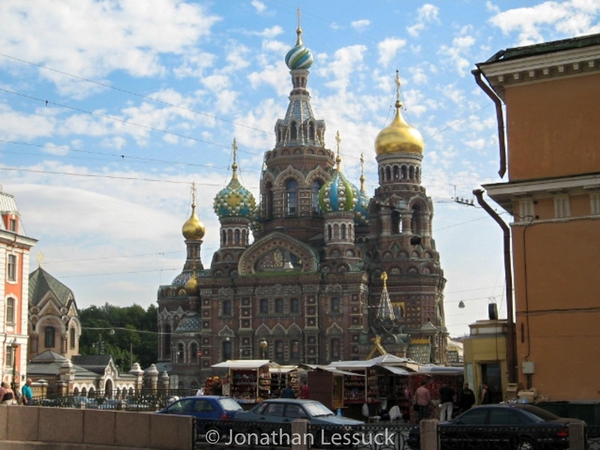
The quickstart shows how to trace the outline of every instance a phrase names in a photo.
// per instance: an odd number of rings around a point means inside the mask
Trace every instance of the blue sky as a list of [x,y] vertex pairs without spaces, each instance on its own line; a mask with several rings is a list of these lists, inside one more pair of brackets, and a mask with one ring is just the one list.
[[395,94],[395,70],[400,72],[405,118],[424,135],[423,183],[435,204],[434,235],[447,281],[445,297],[446,323],[453,337],[468,333],[468,324],[487,317],[487,303],[497,301],[501,318],[506,316],[501,229],[481,208],[457,204],[456,198],[472,200],[472,191],[485,183],[500,182],[494,105],[476,85],[470,70],[502,49],[600,32],[600,3],[596,0],[546,1],[500,1],[460,0],[431,2],[386,0],[360,1],[254,0],[206,1],[148,0],[142,1],[36,0],[34,9],[26,0],[3,0],[0,4],[3,25],[0,34],[0,184],[5,192],[15,195],[27,235],[40,240],[32,253],[31,271],[37,267],[37,255],[43,255],[43,267],[74,290],[78,306],[139,304],[145,307],[156,301],[157,286],[169,283],[181,270],[186,253],[180,227],[189,216],[191,182],[197,183],[199,217],[208,228],[202,249],[202,261],[207,267],[218,244],[219,223],[211,207],[215,195],[231,179],[232,141],[237,138],[241,182],[257,196],[263,152],[274,147],[273,124],[285,115],[291,84],[283,57],[296,42],[297,8],[301,9],[302,38],[315,57],[308,84],[315,116],[327,122],[326,145],[335,150],[335,133],[340,130],[344,174],[358,185],[360,154],[364,154],[368,191],[372,193],[377,183],[374,138],[391,120]]

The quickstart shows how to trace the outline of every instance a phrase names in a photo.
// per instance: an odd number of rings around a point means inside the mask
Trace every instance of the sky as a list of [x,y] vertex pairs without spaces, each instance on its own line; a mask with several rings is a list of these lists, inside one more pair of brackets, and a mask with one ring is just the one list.
[[[227,1],[165,0],[36,0],[34,9],[28,0],[1,0],[0,7],[0,183],[2,191],[15,196],[26,235],[39,240],[31,254],[30,272],[41,266],[73,291],[79,308],[109,304],[119,306],[156,304],[158,286],[170,283],[181,272],[186,254],[181,228],[190,215],[191,187],[195,182],[199,217],[206,227],[201,259],[207,268],[219,243],[219,223],[212,207],[214,196],[231,180],[232,140],[237,139],[240,181],[257,197],[264,152],[275,147],[274,123],[285,116],[292,82],[283,57],[295,44],[299,9],[304,43],[315,56],[308,81],[314,115],[327,123],[326,146],[336,149],[335,133],[341,133],[342,172],[359,186],[360,155],[364,153],[366,185],[371,196],[377,184],[374,138],[391,121],[396,94],[395,75],[399,70],[404,117],[425,139],[422,182],[434,204],[433,234],[446,280],[445,301],[446,326],[453,338],[468,334],[470,323],[487,318],[488,303],[497,302],[500,318],[507,317],[501,228],[474,201],[472,192],[483,184],[507,181],[500,178],[494,103],[478,88],[470,71],[502,49],[596,33],[600,33],[600,3],[596,0],[545,1],[535,0],[441,0],[429,2],[406,0],[231,0]],[[511,218],[485,196],[506,222]]]

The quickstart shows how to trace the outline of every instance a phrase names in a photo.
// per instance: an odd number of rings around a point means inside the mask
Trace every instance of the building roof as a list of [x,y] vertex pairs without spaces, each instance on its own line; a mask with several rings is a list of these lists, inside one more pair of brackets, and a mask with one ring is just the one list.
[[101,355],[81,355],[73,356],[71,359],[74,365],[77,365],[83,367],[88,370],[98,374],[104,374],[113,356],[100,354]]
[[600,45],[600,34],[589,35],[566,39],[519,47],[505,49],[498,52],[486,61],[486,63],[492,63],[546,54],[561,51],[587,47],[595,45]]
[[29,305],[38,305],[41,300],[46,296],[48,292],[52,292],[61,306],[68,306],[69,302],[74,299],[74,295],[71,289],[59,281],[43,269],[40,267],[30,274],[29,279]]

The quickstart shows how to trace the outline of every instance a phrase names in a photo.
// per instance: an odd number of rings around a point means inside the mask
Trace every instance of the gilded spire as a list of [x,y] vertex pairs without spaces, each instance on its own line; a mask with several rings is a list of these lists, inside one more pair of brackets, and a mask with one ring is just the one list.
[[341,137],[339,129],[336,134],[337,150],[337,158],[336,156],[337,170],[338,172],[341,171],[341,160],[342,162],[341,153]]
[[237,160],[237,152],[238,148],[236,139],[235,137],[232,144],[233,154],[233,162],[232,167],[233,173],[232,178],[237,179],[237,167],[238,169]]
[[361,173],[360,180],[361,186],[360,184],[361,191],[362,193],[366,193],[365,182],[366,179],[364,175],[364,155],[362,152],[360,157],[361,169]]
[[192,202],[191,204],[192,208],[195,208],[196,204],[195,203],[196,193],[195,182],[192,182],[191,191],[191,196]]
[[388,277],[387,272],[384,271],[381,275],[381,277],[380,277],[383,281],[383,290],[387,290],[387,281]]
[[401,83],[399,75],[399,70],[396,70],[396,76],[395,80],[396,86],[396,102],[395,106],[397,110],[398,109],[402,107],[402,104],[400,98],[400,93]]
[[380,300],[377,311],[377,319],[384,321],[388,320],[393,321],[396,319],[392,304],[387,289],[387,282],[388,276],[385,271],[381,274],[381,278],[383,281],[383,287]]
[[302,39],[301,16],[300,7],[298,7],[297,10],[297,20],[298,24],[296,32],[297,34],[297,39],[296,46],[304,44],[302,43]]

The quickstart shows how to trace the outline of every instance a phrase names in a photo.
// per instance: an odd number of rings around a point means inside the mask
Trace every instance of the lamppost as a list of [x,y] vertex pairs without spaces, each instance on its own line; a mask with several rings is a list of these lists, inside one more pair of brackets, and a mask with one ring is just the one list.
[[16,394],[16,352],[19,345],[16,340],[16,338],[15,337],[11,343],[12,355],[12,377],[11,388]]
[[262,359],[267,359],[267,353],[268,343],[264,337],[260,342],[261,354]]

